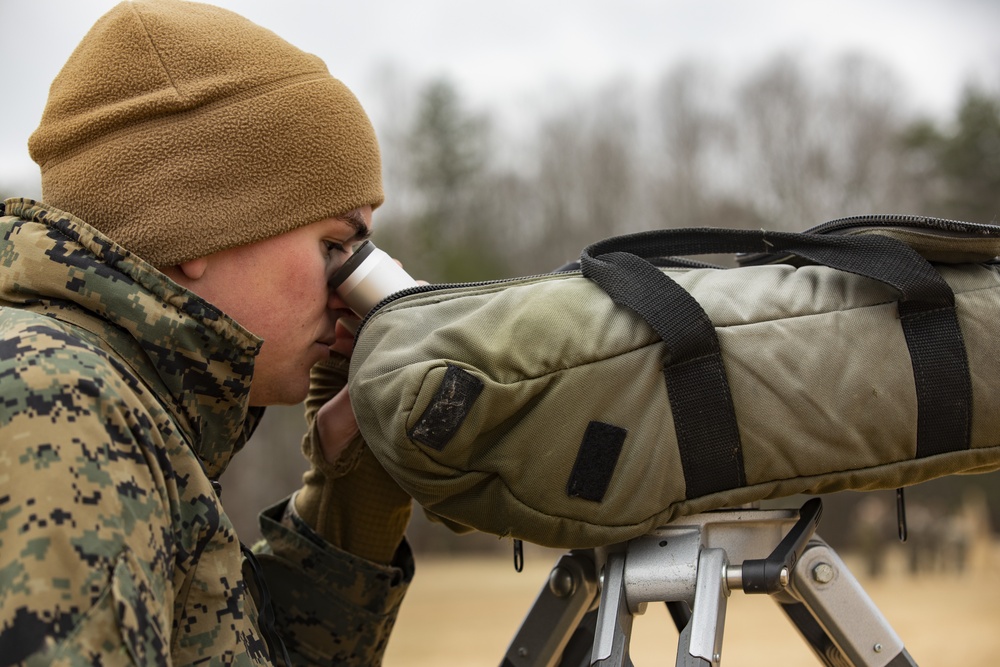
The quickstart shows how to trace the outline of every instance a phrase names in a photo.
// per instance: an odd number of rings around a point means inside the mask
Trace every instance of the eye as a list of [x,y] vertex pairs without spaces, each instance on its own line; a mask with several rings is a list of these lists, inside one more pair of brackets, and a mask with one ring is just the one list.
[[351,251],[345,248],[344,245],[338,242],[324,239],[323,243],[326,255],[331,256],[338,254],[350,254]]

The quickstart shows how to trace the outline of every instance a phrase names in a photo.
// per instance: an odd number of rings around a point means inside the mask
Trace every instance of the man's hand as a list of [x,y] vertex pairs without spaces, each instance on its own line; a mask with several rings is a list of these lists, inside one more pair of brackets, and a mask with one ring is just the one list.
[[354,336],[338,321],[336,330],[337,338],[328,361],[316,365],[310,373],[310,390],[306,402],[306,417],[309,427],[302,443],[303,451],[313,468],[304,475],[303,486],[294,496],[295,511],[321,537],[335,546],[373,562],[390,564],[401,541],[411,513],[412,500],[384,470],[362,439],[351,407],[347,384],[349,356],[353,351]]
[[[348,446],[359,434],[357,423],[351,405],[346,385],[330,399],[321,405],[316,412],[315,421],[323,459],[329,465],[335,465]],[[349,359],[353,351],[354,343],[354,336],[339,319],[336,325],[336,342],[331,348],[332,354]]]
[[319,409],[316,415],[316,428],[324,461],[330,465],[335,465],[350,443],[360,434],[350,401],[347,387],[345,387]]
[[[350,361],[354,346],[354,335],[339,319],[335,325],[335,343],[330,346],[330,358],[317,364],[310,370],[310,387],[305,403],[305,416],[308,428],[302,443],[303,454],[312,464],[314,471],[332,479],[342,476],[356,465],[364,444],[361,439],[347,390],[347,384]],[[339,297],[333,296],[334,304],[339,303]]]

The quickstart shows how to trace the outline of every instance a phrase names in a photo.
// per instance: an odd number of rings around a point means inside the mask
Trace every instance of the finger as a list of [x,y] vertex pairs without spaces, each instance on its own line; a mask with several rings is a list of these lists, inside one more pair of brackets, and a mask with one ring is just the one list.
[[353,352],[354,344],[355,340],[354,335],[345,325],[342,319],[338,319],[335,326],[335,341],[331,348],[333,352],[340,354],[346,357],[350,357]]
[[336,461],[354,438],[358,435],[359,431],[346,386],[329,401],[319,409],[316,417],[321,449],[326,462],[332,464]]

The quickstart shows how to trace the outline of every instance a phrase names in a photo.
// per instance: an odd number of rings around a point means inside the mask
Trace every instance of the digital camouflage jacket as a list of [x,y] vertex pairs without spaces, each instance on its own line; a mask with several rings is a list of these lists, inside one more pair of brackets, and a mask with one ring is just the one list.
[[[11,199],[0,213],[0,665],[235,665],[270,664],[258,621],[268,610],[248,595],[239,541],[212,485],[250,434],[260,414],[247,408],[247,393],[259,341],[239,325],[75,217],[29,200]],[[400,567],[383,567],[354,557],[322,541],[286,512],[287,499],[260,515],[266,543],[258,547],[278,632],[296,664],[378,664],[412,571],[412,560],[405,543],[397,557]]]

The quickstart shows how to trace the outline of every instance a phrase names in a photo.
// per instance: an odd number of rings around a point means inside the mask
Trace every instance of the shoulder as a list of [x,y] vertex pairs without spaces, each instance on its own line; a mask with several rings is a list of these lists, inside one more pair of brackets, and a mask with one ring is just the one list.
[[[139,407],[131,407],[127,381],[116,367],[116,360],[83,331],[45,316],[0,307],[0,480],[4,480],[0,501],[0,570],[12,577],[5,604],[0,606],[0,625],[12,630],[15,651],[45,650],[44,641],[60,655],[108,654],[138,631],[149,641],[161,641],[163,627],[169,631],[170,569],[175,556],[171,508],[158,462],[150,454],[152,448],[134,445],[141,436]],[[28,662],[49,664],[50,654],[37,653]]]
[[14,420],[27,418],[61,427],[68,423],[82,423],[89,415],[105,419],[123,407],[139,405],[136,395],[138,384],[131,372],[97,343],[88,333],[47,316],[13,309],[1,309],[0,314],[0,382],[4,386],[3,399],[0,403],[0,429]]
[[[11,480],[5,489],[10,508],[32,508],[28,514],[61,525],[61,530],[70,530],[64,519],[72,515],[72,528],[91,525],[85,517],[98,516],[97,522],[122,533],[108,538],[108,545],[118,545],[119,537],[150,529],[149,521],[167,522],[165,479],[171,464],[164,448],[161,425],[154,421],[122,364],[81,329],[43,315],[0,309],[0,455],[0,478]],[[117,552],[102,542],[100,552],[109,557]],[[53,525],[41,525],[39,531],[53,530]]]
[[93,387],[103,385],[109,378],[119,374],[118,367],[89,335],[73,326],[43,315],[12,309],[4,309],[0,322],[0,374],[6,387],[20,386],[27,390],[38,391],[68,384],[80,384],[83,393],[94,394]]

